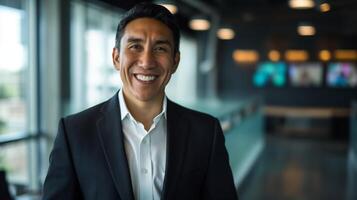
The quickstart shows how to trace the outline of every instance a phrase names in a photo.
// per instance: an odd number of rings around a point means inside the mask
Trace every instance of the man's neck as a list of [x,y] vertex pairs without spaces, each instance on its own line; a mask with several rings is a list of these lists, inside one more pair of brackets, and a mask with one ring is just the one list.
[[123,90],[123,96],[128,110],[135,120],[141,122],[144,126],[145,130],[149,130],[153,122],[153,119],[162,111],[163,101],[164,95],[161,96],[155,99],[148,101],[141,101],[134,98],[130,98]]

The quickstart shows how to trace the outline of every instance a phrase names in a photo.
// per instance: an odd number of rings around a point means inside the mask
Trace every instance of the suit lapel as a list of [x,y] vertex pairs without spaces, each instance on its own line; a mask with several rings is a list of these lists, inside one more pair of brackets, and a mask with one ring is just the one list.
[[130,175],[128,164],[124,147],[124,136],[122,132],[119,102],[117,92],[103,107],[102,111],[103,117],[97,121],[97,129],[98,135],[108,166],[117,190],[121,198],[124,199],[133,200],[133,193]]
[[181,174],[183,164],[183,160],[185,156],[187,141],[189,133],[188,132],[188,122],[181,114],[177,105],[172,102],[168,99],[167,108],[167,147],[166,166],[166,170],[161,198],[162,199],[173,199],[175,194],[175,190],[177,181]]

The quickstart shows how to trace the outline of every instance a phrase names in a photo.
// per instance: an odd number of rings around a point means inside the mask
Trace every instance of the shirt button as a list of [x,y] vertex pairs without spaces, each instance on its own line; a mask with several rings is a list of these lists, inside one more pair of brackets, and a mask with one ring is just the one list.
[[144,168],[143,167],[142,172],[145,174],[147,174],[148,170]]

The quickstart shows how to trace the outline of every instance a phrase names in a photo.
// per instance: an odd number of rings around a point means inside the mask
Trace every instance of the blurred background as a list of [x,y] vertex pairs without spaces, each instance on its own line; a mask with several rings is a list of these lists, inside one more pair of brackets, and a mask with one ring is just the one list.
[[[181,62],[167,89],[167,97],[188,107],[211,114],[219,118],[225,135],[227,148],[237,190],[242,200],[318,199],[357,200],[357,0],[168,0],[151,2],[167,6],[177,19],[182,30],[181,47]],[[116,28],[124,12],[140,1],[134,0],[0,0],[0,199],[41,199],[41,190],[48,166],[48,159],[60,118],[80,111],[110,98],[121,86],[120,78],[112,65],[111,52],[114,45]]]

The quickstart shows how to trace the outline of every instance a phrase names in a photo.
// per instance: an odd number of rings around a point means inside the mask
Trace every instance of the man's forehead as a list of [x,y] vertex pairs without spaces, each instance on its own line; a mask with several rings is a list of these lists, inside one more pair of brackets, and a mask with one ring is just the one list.
[[154,37],[156,41],[157,40],[166,40],[173,41],[173,34],[170,28],[166,25],[160,21],[153,18],[149,18],[145,17],[146,18],[139,18],[132,21],[127,24],[124,30],[123,39],[133,38],[144,39],[147,37]]
[[166,37],[161,35],[151,36],[152,37],[147,37],[146,34],[142,33],[130,33],[128,34],[124,34],[124,36],[122,38],[123,41],[130,42],[144,42],[148,40],[151,40],[152,42],[159,43],[167,43],[171,45],[171,43],[173,43],[172,39],[170,37]]

